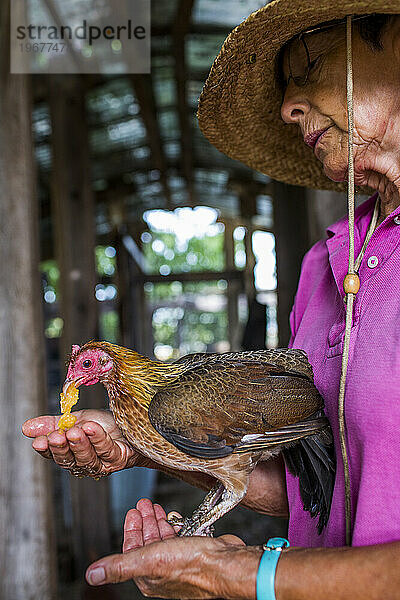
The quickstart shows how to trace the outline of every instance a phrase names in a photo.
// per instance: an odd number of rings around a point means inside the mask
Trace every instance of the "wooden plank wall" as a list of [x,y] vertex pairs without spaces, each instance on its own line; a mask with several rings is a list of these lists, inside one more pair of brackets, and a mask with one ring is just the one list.
[[5,600],[50,600],[55,598],[55,547],[52,532],[52,516],[48,464],[32,450],[30,442],[21,435],[21,426],[24,421],[45,411],[46,401],[43,331],[41,311],[37,201],[34,185],[31,127],[31,110],[29,77],[24,75],[10,75],[9,50],[9,2],[2,2],[0,8],[0,205],[0,427],[0,599]]

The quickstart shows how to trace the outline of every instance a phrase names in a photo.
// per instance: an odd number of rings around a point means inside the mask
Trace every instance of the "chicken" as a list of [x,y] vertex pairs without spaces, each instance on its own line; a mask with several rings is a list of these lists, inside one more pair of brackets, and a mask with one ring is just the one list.
[[65,395],[70,385],[91,385],[101,381],[107,389],[110,407],[118,426],[128,442],[141,453],[161,465],[173,469],[203,472],[213,476],[218,482],[192,516],[184,520],[180,535],[199,535],[209,533],[212,524],[241,501],[246,494],[250,475],[257,463],[282,453],[288,469],[298,478],[303,507],[314,517],[319,515],[318,528],[319,534],[328,521],[335,475],[335,459],[331,428],[323,412],[323,401],[313,382],[313,371],[303,350],[280,349],[216,354],[203,353],[187,355],[172,364],[153,361],[133,351],[107,342],[91,341],[81,347],[73,346],[63,390]]

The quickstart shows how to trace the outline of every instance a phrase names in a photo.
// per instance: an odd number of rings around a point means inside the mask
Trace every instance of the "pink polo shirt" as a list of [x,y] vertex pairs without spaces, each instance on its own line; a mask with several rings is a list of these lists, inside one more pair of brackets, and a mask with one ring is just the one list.
[[[366,545],[400,540],[400,207],[375,230],[369,243],[359,271],[361,287],[355,299],[353,324],[350,347],[345,404],[352,497],[353,546]],[[333,429],[337,461],[337,472],[329,521],[321,536],[317,534],[316,521],[302,508],[297,479],[287,473],[287,487],[290,511],[289,540],[294,546],[340,546],[345,545],[344,481],[338,432],[338,394],[345,323],[345,312],[343,282],[347,270],[348,252],[348,221],[346,217],[327,229],[327,239],[318,242],[305,256],[294,306],[290,318],[292,332],[291,347],[305,349],[313,367],[315,383],[325,401],[325,410]],[[356,210],[355,253],[359,253],[371,219],[376,198],[375,194]]]

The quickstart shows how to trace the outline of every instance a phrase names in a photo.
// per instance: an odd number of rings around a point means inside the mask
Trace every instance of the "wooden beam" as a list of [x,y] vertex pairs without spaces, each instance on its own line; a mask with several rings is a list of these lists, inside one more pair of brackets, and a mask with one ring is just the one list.
[[[346,193],[327,190],[315,190],[307,189],[306,194],[309,222],[309,242],[310,246],[315,243],[326,235],[326,228],[337,221],[345,215],[347,211],[347,197]],[[367,199],[366,197],[362,198],[358,194],[358,201]]]
[[249,181],[247,182],[230,182],[230,187],[236,188],[238,195],[241,216],[245,229],[245,236],[244,241],[246,258],[246,262],[244,272],[245,289],[248,302],[249,309],[256,296],[254,271],[256,263],[252,245],[252,238],[253,230],[252,219],[257,213],[257,209],[256,198],[258,194],[265,193],[266,185],[255,181]]
[[[77,73],[85,72],[85,66],[82,60],[80,54],[76,50],[74,45],[67,35],[62,40],[66,45],[68,54],[71,58],[74,64]],[[50,15],[58,29],[61,30],[63,23],[61,19],[55,4],[54,0],[43,0]]]
[[[25,420],[47,412],[42,312],[42,294],[40,289],[38,223],[38,202],[35,191],[31,127],[30,81],[28,75],[10,75],[10,2],[0,4],[0,109],[2,117],[0,123],[0,332],[1,347],[0,356],[0,481],[1,497],[0,520],[0,599],[5,600],[36,598],[43,600],[53,600],[56,592],[56,550],[52,534],[53,520],[50,491],[49,465],[31,449],[31,444],[21,435],[20,428]],[[16,16],[16,21],[24,22],[24,14]]]
[[274,193],[273,197],[274,213],[274,221],[277,268],[277,282],[278,302],[277,313],[279,346],[287,346],[290,338],[289,316],[291,311],[298,283],[303,256],[309,248],[308,215],[305,188],[274,182]]
[[117,250],[118,292],[119,290],[119,310],[120,316],[122,344],[127,347],[132,348],[142,354],[149,356],[153,356],[153,350],[151,320],[151,316],[148,312],[145,296],[143,284],[138,280],[138,276],[142,275],[137,259],[132,256],[127,241],[128,236],[121,236],[119,235],[114,243]]
[[[228,338],[231,352],[240,350],[240,336],[238,308],[238,297],[240,289],[240,281],[237,279],[229,279],[227,282],[227,304],[228,326]],[[232,220],[225,220],[224,242],[225,264],[226,270],[235,271],[234,248],[234,240],[233,236],[235,225]]]
[[[97,337],[97,307],[94,294],[95,282],[95,264],[94,260],[95,238],[94,199],[91,188],[88,137],[85,108],[85,97],[81,76],[57,76],[49,79],[53,161],[52,180],[52,203],[54,219],[54,233],[56,257],[60,268],[60,307],[64,325],[60,348],[61,360],[63,365],[72,344],[79,344]],[[111,549],[108,504],[108,483],[106,479],[97,482],[87,478],[78,480],[70,477],[74,523],[74,552],[80,578],[86,565],[95,558]],[[82,408],[105,408],[104,399],[97,389],[82,389],[80,402]]]
[[186,95],[186,85],[185,38],[190,28],[192,10],[194,4],[194,0],[180,0],[178,6],[173,28],[173,51],[175,62],[175,75],[177,90],[178,113],[181,132],[181,158],[183,175],[186,181],[190,205],[194,206],[196,203],[194,195],[193,164],[192,133]]
[[[192,34],[203,35],[216,35],[220,36],[222,41],[232,32],[232,28],[228,27],[225,25],[213,24],[201,23],[197,24],[192,22],[189,27],[188,33]],[[157,36],[166,36],[171,34],[171,27],[163,25],[152,25],[151,30],[152,39]]]
[[235,270],[226,270],[219,272],[208,271],[190,272],[176,273],[164,276],[155,274],[139,274],[134,276],[135,281],[143,283],[147,282],[160,283],[169,283],[174,281],[183,282],[211,281],[226,280],[228,281],[235,280],[243,281],[243,272]]
[[148,140],[154,163],[154,168],[160,171],[160,180],[166,200],[166,207],[171,210],[172,206],[171,193],[168,183],[167,174],[167,163],[165,154],[163,149],[162,140],[157,119],[157,112],[152,84],[151,75],[143,74],[131,75],[131,80],[135,95],[138,101],[140,108],[140,113],[146,127]]
[[107,187],[103,190],[99,190],[94,193],[96,202],[99,203],[103,202],[107,204],[111,202],[117,198],[123,200],[128,196],[132,196],[136,191],[136,185],[133,183],[126,183],[119,178],[118,180],[111,180],[107,181]]

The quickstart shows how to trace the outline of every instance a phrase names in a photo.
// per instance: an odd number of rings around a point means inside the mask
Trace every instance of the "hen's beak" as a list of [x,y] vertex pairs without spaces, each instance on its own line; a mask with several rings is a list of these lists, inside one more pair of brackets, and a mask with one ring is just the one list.
[[76,380],[74,379],[66,379],[63,385],[63,389],[62,390],[64,395],[68,395],[68,391],[71,386],[73,386],[77,388],[80,385],[82,378],[77,378]]

